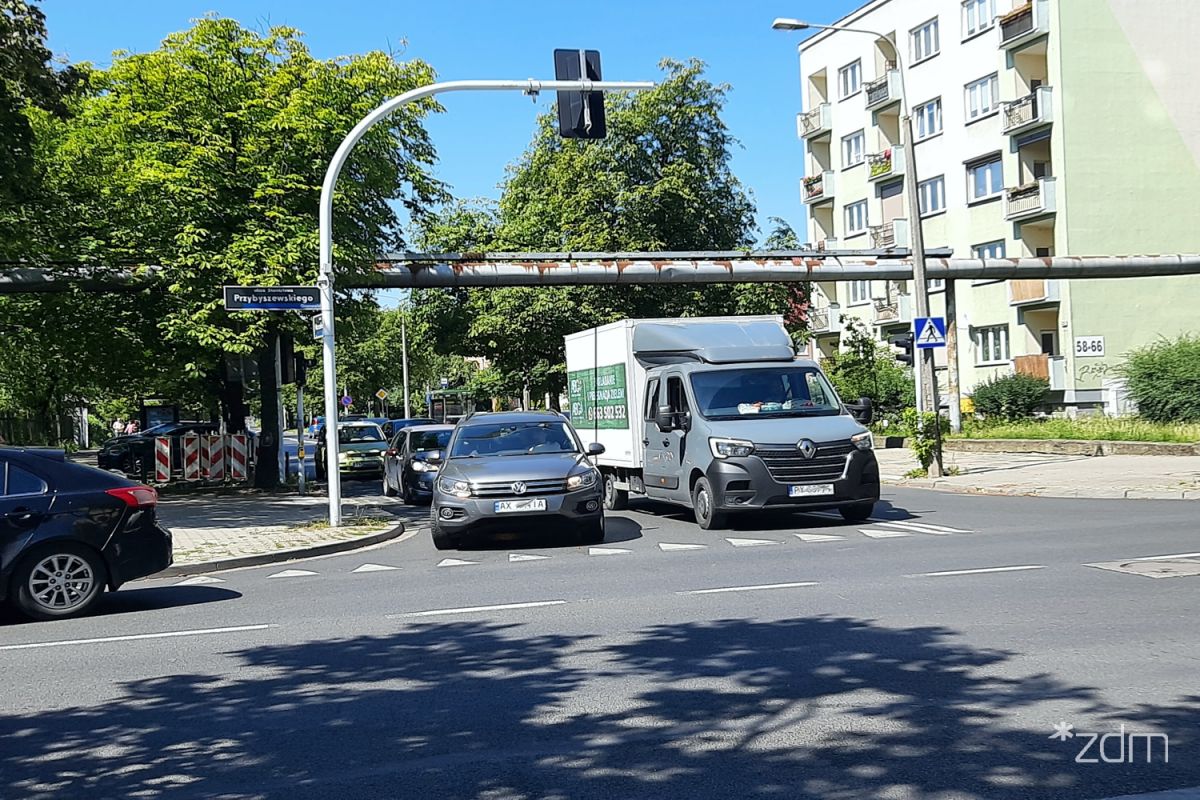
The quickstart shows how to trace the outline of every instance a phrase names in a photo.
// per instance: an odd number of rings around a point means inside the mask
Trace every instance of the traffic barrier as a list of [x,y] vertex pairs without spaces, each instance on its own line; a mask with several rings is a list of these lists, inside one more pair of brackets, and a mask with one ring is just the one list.
[[245,481],[248,477],[248,437],[244,434],[233,434],[230,438],[229,452],[230,456],[230,478],[234,481]]
[[225,465],[226,457],[225,437],[221,435],[210,435],[206,437],[207,469],[204,477],[210,481],[224,481],[226,473]]
[[183,480],[188,481],[197,481],[201,479],[200,436],[193,434],[182,436],[181,448],[183,465],[182,464]]
[[171,445],[170,438],[166,437],[155,437],[155,481],[159,483],[165,483],[169,482],[171,475]]

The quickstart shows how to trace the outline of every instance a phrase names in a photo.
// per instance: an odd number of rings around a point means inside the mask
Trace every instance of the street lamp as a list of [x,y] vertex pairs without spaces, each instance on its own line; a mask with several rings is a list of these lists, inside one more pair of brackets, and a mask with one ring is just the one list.
[[[922,220],[920,212],[914,137],[911,114],[908,106],[904,67],[900,51],[894,38],[876,31],[844,26],[817,24],[791,18],[776,18],[772,24],[774,30],[791,31],[814,29],[866,34],[888,42],[894,54],[900,81],[903,148],[908,172],[904,179],[906,203],[913,218],[911,223],[913,274],[916,298],[916,313],[918,317],[930,317],[930,307],[926,269]],[[933,365],[933,349],[918,348],[917,365],[917,409],[922,413],[928,404],[934,412],[938,413],[936,377]],[[937,450],[937,458],[931,468],[935,478],[941,475],[940,445]],[[938,437],[940,444],[940,422],[935,420]]]

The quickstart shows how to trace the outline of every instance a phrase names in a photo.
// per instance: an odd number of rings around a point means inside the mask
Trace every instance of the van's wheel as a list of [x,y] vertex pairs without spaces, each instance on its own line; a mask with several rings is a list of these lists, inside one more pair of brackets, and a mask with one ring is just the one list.
[[14,603],[18,610],[29,617],[38,620],[59,619],[84,613],[92,606],[103,592],[108,580],[107,570],[101,556],[93,550],[70,542],[51,543],[25,558],[18,565],[13,575]]
[[605,521],[602,514],[597,519],[586,522],[580,524],[576,534],[579,542],[586,545],[595,545],[603,543],[605,536]]
[[867,520],[873,512],[875,504],[872,500],[864,503],[859,503],[839,508],[839,512],[845,521],[850,522],[861,522]]
[[708,478],[700,477],[692,489],[692,501],[696,521],[700,528],[706,530],[723,529],[726,523],[726,515],[715,508],[715,499]]
[[618,511],[627,509],[629,498],[629,491],[618,489],[616,485],[616,475],[613,473],[606,473],[604,479],[604,493],[603,502],[605,510]]

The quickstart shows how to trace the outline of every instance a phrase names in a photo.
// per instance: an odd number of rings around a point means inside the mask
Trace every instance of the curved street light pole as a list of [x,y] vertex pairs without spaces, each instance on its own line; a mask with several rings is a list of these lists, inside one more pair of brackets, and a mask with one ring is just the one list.
[[321,190],[319,212],[319,274],[317,282],[320,291],[322,326],[324,402],[325,408],[326,465],[329,503],[329,524],[335,527],[341,524],[341,491],[338,455],[335,332],[332,224],[334,188],[343,166],[353,148],[369,129],[405,104],[439,94],[460,91],[518,91],[535,96],[542,91],[607,91],[652,89],[655,83],[575,80],[571,81],[543,81],[529,79],[525,80],[467,80],[438,83],[417,88],[384,102],[365,117],[349,132],[336,151],[327,169]]

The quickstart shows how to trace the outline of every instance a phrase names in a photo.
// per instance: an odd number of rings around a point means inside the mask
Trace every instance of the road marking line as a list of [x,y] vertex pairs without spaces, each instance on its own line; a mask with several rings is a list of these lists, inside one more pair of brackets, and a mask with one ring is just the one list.
[[522,609],[540,607],[563,605],[568,601],[562,600],[552,600],[548,601],[539,601],[481,606],[431,610],[401,614],[388,615],[388,618],[407,617],[422,617],[448,615],[489,611]]
[[353,570],[352,573],[361,573],[387,571],[399,570],[400,568],[394,566],[369,563],[360,566]]
[[877,521],[872,523],[877,525],[911,530],[938,535],[963,534],[974,532],[973,531],[944,526],[904,521]]
[[65,640],[24,644],[6,645],[0,646],[0,651],[44,648],[83,644],[92,644],[162,638],[169,638],[210,634],[252,631],[278,627],[276,624],[259,624],[253,625],[187,630],[145,634],[135,634],[85,639]]
[[692,550],[705,549],[708,547],[702,544],[682,543],[662,543],[657,544],[661,551],[683,551]]
[[211,584],[224,582],[224,580],[216,577],[202,575],[184,579],[172,586],[185,586]]
[[614,548],[590,547],[588,550],[588,556],[604,556],[626,554],[633,552],[628,549]]
[[461,566],[466,565],[475,565],[480,562],[451,558],[445,558],[436,565],[438,567]]
[[872,538],[887,538],[904,537],[912,535],[912,532],[899,531],[895,530],[863,529],[859,529],[860,533]]
[[1045,565],[1020,565],[1016,566],[1011,566],[942,571],[925,573],[921,573],[910,577],[932,577],[966,575],[992,573],[997,573],[1032,570],[1038,570],[1046,568]]
[[772,545],[777,545],[782,543],[776,540],[752,539],[744,538],[726,538],[725,540],[735,547],[746,547]]
[[683,595],[696,595],[767,590],[807,587],[818,585],[818,582],[792,582],[787,583],[726,587],[695,590],[677,591],[676,594]]
[[518,562],[540,560],[549,559],[550,556],[530,554],[509,553],[509,563]]
[[838,540],[844,540],[845,536],[826,534],[792,534],[804,542],[822,542]]
[[1156,561],[1170,559],[1189,558],[1200,557],[1200,552],[1190,553],[1173,554],[1127,559],[1129,561]]
[[268,576],[269,579],[274,578],[283,578],[309,576],[317,575],[318,573],[312,571],[296,569],[289,569]]

